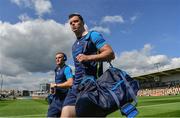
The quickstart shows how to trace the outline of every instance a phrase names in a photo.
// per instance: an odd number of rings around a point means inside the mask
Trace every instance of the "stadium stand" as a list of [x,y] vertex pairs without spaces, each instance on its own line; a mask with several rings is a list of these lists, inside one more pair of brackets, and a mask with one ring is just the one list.
[[133,78],[139,81],[140,85],[140,89],[138,93],[138,96],[160,96],[175,95],[180,94],[180,68],[176,68],[174,69],[166,70],[153,73],[146,74],[134,77]]

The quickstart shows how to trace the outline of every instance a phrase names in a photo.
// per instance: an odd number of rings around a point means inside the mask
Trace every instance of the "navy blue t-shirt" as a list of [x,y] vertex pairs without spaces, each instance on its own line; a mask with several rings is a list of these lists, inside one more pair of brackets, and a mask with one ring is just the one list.
[[97,54],[97,53],[101,47],[102,48],[106,43],[106,41],[105,40],[100,33],[93,31],[91,31],[80,39],[77,39],[75,43],[73,45],[72,49],[72,53],[74,61],[75,69],[75,77],[74,84],[78,84],[82,81],[81,78],[82,77],[85,75],[95,76],[94,77],[96,78],[101,75],[103,70],[102,63],[103,62],[97,62],[93,61],[85,62],[81,63],[77,61],[76,57],[80,54],[90,55],[93,54]]
[[[73,76],[72,71],[70,67],[66,65],[65,65],[61,68],[56,68],[55,71],[55,82],[56,84],[65,82],[66,81],[71,78],[73,78]],[[59,93],[67,93],[68,89],[60,88],[56,88],[56,92]]]

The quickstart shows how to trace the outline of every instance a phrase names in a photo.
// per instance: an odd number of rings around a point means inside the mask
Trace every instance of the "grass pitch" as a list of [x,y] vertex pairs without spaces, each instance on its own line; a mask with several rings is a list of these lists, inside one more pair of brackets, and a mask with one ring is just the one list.
[[[167,96],[149,97],[138,97],[138,105],[137,107],[139,111],[138,117],[180,117],[180,95],[176,95],[178,96]],[[25,118],[32,117],[46,117],[48,106],[47,102],[44,100],[33,100],[29,99],[31,100],[5,100],[0,101],[0,117],[19,117],[17,118],[23,117],[27,117]],[[110,117],[122,117],[118,109],[118,111],[115,112],[107,116]]]
[[[149,97],[151,96],[138,97],[138,103],[137,108],[139,111],[139,113],[137,117],[180,117],[180,95],[176,95],[178,96],[159,96]],[[117,111],[109,115],[109,117],[114,117],[121,116],[119,111]]]
[[46,117],[47,109],[48,109],[48,105],[46,101],[44,100],[38,100],[27,99],[23,100],[8,100],[0,101],[0,117],[27,117],[25,118],[30,117]]

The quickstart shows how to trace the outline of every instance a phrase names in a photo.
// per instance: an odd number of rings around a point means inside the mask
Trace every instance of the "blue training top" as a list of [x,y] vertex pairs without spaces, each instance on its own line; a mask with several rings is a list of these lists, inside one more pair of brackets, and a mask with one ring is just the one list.
[[99,49],[103,47],[106,43],[105,39],[104,39],[100,33],[93,31],[90,32],[81,38],[76,40],[72,47],[72,53],[74,61],[75,69],[75,77],[74,84],[78,84],[80,83],[82,79],[80,78],[84,76],[84,75],[88,75],[93,76],[96,78],[100,76],[103,72],[103,67],[102,62],[100,62],[90,61],[81,63],[77,61],[76,57],[80,54],[90,55],[95,54],[97,54]]
[[[72,71],[70,67],[66,65],[65,64],[62,68],[56,67],[55,72],[55,82],[56,84],[65,82],[66,81],[71,78],[73,78],[73,76]],[[60,93],[67,93],[68,91],[68,89],[60,88],[56,88],[56,92],[57,94]]]

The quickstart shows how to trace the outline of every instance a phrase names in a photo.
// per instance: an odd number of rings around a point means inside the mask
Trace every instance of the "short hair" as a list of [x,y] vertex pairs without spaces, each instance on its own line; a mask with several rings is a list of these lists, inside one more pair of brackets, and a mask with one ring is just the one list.
[[75,16],[79,17],[80,20],[84,23],[83,17],[79,14],[77,13],[73,13],[69,15],[69,19]]
[[65,53],[61,52],[57,52],[56,55],[61,54],[63,55],[64,61],[67,61],[67,57]]

